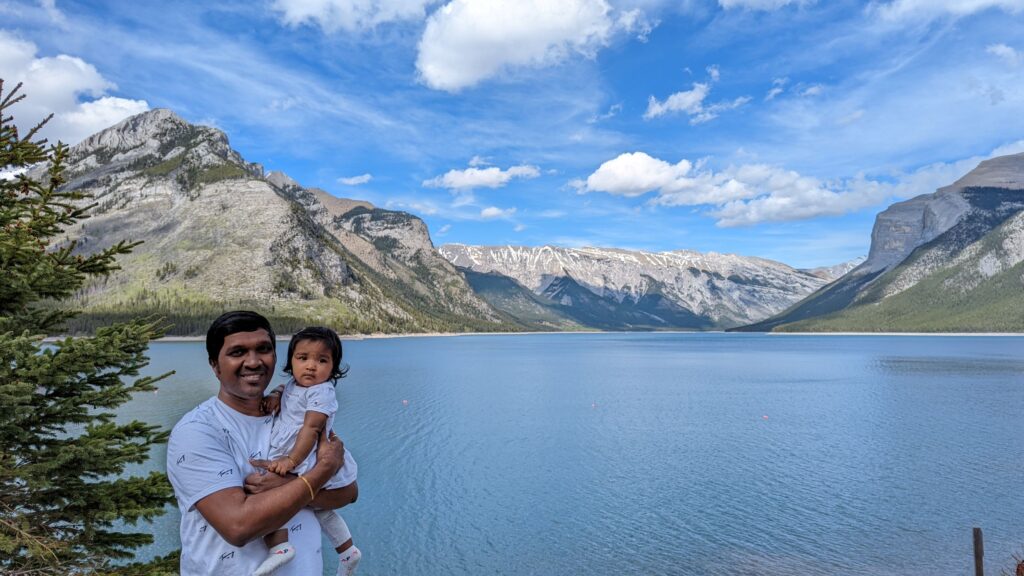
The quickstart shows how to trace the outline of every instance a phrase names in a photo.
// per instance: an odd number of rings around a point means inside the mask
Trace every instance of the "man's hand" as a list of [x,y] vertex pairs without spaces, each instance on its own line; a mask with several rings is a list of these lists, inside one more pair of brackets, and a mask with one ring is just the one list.
[[[283,485],[292,480],[293,477],[288,477],[270,472],[264,471],[249,474],[244,480],[244,491],[248,494],[253,495],[268,491]],[[269,461],[263,460],[253,460],[251,465],[265,469],[265,464],[269,464]]]
[[316,464],[314,468],[323,468],[329,470],[329,476],[333,476],[344,464],[344,445],[340,438],[332,431],[329,432],[325,429],[321,434],[318,443],[316,457]]

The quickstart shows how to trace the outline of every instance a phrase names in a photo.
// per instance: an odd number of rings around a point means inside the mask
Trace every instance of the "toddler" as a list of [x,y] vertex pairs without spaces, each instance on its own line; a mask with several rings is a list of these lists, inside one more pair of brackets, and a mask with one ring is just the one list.
[[[292,376],[287,383],[270,394],[266,399],[265,411],[269,413],[277,412],[279,402],[280,414],[275,422],[271,433],[268,470],[283,475],[289,472],[301,474],[312,468],[315,463],[315,448],[317,440],[324,429],[331,430],[338,405],[334,386],[337,380],[345,376],[348,367],[341,364],[342,348],[340,339],[333,330],[321,327],[308,327],[295,334],[290,341],[284,371]],[[339,554],[338,576],[350,576],[354,573],[362,554],[353,544],[350,531],[343,518],[332,510],[316,510],[315,514],[323,530]],[[287,530],[283,528],[267,535],[264,539],[269,551],[268,556],[252,576],[267,576],[294,557],[294,547],[289,543]],[[332,489],[347,486],[356,480],[356,463],[348,456],[346,448],[345,464],[323,488]]]

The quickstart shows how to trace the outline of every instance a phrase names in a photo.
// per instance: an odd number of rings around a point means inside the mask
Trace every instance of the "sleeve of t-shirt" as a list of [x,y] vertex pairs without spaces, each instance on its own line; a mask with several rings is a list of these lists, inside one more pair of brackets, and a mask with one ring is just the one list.
[[323,383],[307,389],[306,402],[306,411],[316,411],[331,416],[337,412],[338,405],[335,387],[328,383]]
[[190,423],[176,428],[172,433],[168,443],[167,473],[178,499],[186,511],[192,509],[197,502],[209,495],[222,489],[243,486],[243,478],[230,450],[229,442],[223,433],[203,423]]

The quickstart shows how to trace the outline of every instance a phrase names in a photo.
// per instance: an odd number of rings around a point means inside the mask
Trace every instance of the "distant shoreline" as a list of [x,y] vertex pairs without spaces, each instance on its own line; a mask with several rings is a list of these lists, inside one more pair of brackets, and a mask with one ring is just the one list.
[[[727,332],[721,331],[618,331],[582,330],[580,331],[539,331],[517,332],[452,332],[448,333],[432,332],[428,333],[370,334],[342,334],[340,339],[349,341],[383,339],[439,337],[546,335],[555,334],[722,334]],[[734,334],[762,334],[772,336],[880,336],[886,337],[899,336],[968,337],[1024,337],[1023,332],[738,332]],[[205,336],[166,336],[153,342],[205,342]],[[277,341],[288,341],[292,335],[277,335]]]
[[982,336],[986,337],[997,336],[1019,337],[1024,335],[1022,332],[762,332],[765,334],[776,336],[937,336],[941,337],[956,336]]

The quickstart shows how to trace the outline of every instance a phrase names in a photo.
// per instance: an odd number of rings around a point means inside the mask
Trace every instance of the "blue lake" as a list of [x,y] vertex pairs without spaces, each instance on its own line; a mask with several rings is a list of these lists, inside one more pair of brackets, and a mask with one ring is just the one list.
[[[699,333],[695,334],[568,334],[405,338],[345,341],[345,359],[353,368],[337,387],[341,405],[336,429],[359,462],[360,499],[342,511],[364,555],[360,575],[520,575],[603,574],[740,575],[945,575],[973,573],[971,528],[984,529],[987,574],[996,574],[1024,550],[1024,337],[804,336]],[[183,413],[218,390],[201,343],[152,344],[150,373],[176,369],[178,373],[123,408],[124,415],[171,427]],[[178,548],[176,509],[153,524],[158,540],[143,556]],[[159,446],[146,468],[164,468],[164,449]],[[279,343],[279,366],[287,344]]]

